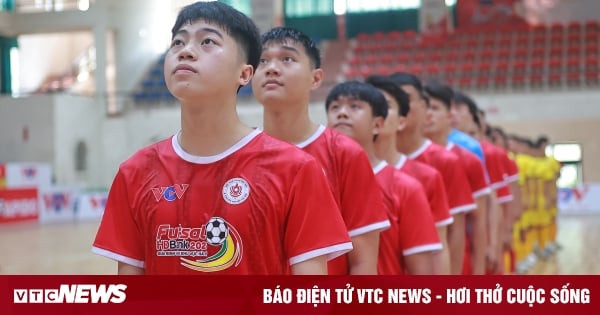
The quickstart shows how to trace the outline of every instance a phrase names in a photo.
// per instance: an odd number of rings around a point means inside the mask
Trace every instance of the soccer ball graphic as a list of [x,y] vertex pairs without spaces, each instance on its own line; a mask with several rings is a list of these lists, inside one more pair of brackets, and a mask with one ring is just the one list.
[[206,237],[207,243],[214,246],[221,245],[226,239],[228,235],[228,228],[225,220],[219,217],[212,217],[206,225]]

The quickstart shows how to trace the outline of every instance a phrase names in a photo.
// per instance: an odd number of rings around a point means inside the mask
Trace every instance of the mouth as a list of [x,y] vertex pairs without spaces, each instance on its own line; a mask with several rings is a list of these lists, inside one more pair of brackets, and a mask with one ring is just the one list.
[[197,73],[197,71],[192,67],[188,65],[184,64],[180,64],[174,69],[173,73]]
[[267,80],[263,85],[263,87],[270,87],[283,86],[283,83],[279,82],[281,81],[273,80]]
[[337,123],[333,125],[334,129],[343,128],[350,128],[354,127],[349,123],[345,122],[340,122],[342,123]]

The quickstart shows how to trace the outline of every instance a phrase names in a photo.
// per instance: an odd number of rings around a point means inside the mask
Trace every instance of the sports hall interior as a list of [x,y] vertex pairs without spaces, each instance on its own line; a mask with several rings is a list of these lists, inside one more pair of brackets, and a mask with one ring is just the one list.
[[[470,1],[476,6],[479,0],[442,0],[448,12],[443,31],[424,27],[423,4],[436,1],[416,0],[395,1],[305,0],[230,0],[225,2],[252,17],[262,32],[276,25],[296,26],[317,41],[323,57],[324,83],[311,96],[310,115],[318,122],[325,123],[324,98],[334,85],[345,80],[361,80],[371,74],[414,73],[424,80],[439,79],[472,96],[493,126],[499,126],[509,133],[534,138],[544,134],[550,141],[549,155],[560,156],[563,170],[557,183],[564,192],[565,204],[558,218],[558,243],[562,246],[555,254],[540,260],[527,274],[600,274],[600,254],[594,247],[600,240],[600,187],[600,140],[600,20],[595,13],[600,11],[600,2],[593,0],[498,0],[518,15],[519,23],[505,22],[476,27],[463,19],[458,6]],[[75,187],[82,192],[107,191],[119,164],[138,149],[176,133],[180,125],[180,108],[175,98],[168,92],[163,75],[164,54],[170,42],[170,30],[179,8],[193,1],[174,0],[4,0],[0,5],[0,163],[43,162],[51,167],[53,186]],[[29,221],[0,223],[0,274],[116,274],[116,263],[90,253],[99,220],[74,218],[55,222]],[[248,86],[239,91],[238,114],[247,124],[261,128],[263,111]]]

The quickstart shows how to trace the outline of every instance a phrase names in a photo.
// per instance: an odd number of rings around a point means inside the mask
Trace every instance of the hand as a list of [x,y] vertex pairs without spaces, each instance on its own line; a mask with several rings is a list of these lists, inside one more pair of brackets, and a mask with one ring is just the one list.
[[498,263],[497,250],[495,245],[491,245],[493,246],[488,246],[486,250],[486,269],[490,272],[494,274],[497,272],[498,268]]

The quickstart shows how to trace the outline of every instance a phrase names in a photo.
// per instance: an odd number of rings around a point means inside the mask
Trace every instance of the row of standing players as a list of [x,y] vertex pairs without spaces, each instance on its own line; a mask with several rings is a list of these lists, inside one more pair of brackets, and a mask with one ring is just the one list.
[[[502,252],[513,245],[508,242],[518,211],[498,211],[498,204],[510,199],[510,192],[499,193],[519,176],[504,169],[507,153],[486,141],[480,128],[472,128],[479,120],[475,104],[469,97],[437,82],[423,86],[417,77],[407,73],[369,77],[365,82],[344,82],[332,88],[325,102],[328,127],[312,122],[308,114],[310,93],[323,81],[319,49],[307,35],[293,28],[275,28],[260,36],[255,24],[247,17],[221,2],[198,2],[182,8],[172,29],[173,41],[165,59],[165,80],[171,93],[182,103],[182,129],[174,136],[142,149],[120,165],[110,190],[106,207],[92,251],[117,261],[119,274],[385,274],[478,274],[503,272]],[[264,107],[264,131],[246,126],[237,118],[235,87],[251,83],[256,98]],[[530,194],[528,183],[522,190]],[[529,223],[516,226],[530,228]]]

